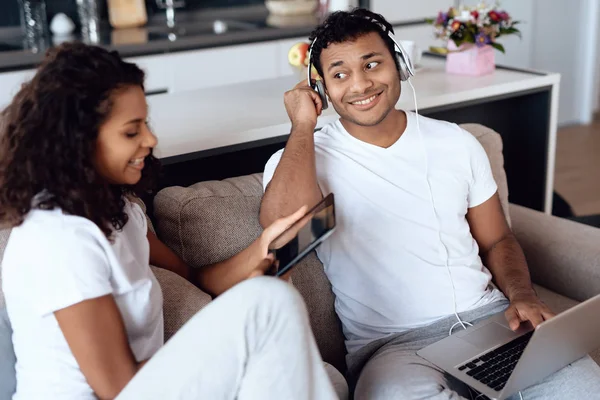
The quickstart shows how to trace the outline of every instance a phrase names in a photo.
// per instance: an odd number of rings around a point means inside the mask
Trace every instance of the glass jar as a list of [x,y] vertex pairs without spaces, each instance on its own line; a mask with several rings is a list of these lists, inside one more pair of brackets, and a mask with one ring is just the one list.
[[48,47],[49,40],[47,15],[46,10],[46,5],[44,0],[19,0],[21,24],[24,36],[23,43],[23,47],[35,53],[45,51]]
[[91,44],[97,44],[100,40],[100,23],[98,3],[97,0],[76,0],[78,16],[80,20],[82,41]]

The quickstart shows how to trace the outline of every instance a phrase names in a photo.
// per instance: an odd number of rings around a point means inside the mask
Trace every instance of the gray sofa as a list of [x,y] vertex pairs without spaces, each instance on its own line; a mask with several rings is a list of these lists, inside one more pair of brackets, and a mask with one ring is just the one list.
[[[462,126],[476,136],[488,154],[506,215],[525,252],[536,289],[541,298],[555,311],[560,312],[600,292],[600,229],[587,226],[550,216],[509,203],[506,179],[503,166],[502,143],[499,135],[486,127],[471,124]],[[221,181],[200,182],[187,188],[169,187],[158,193],[154,202],[154,214],[158,236],[188,263],[198,268],[232,256],[250,244],[259,234],[261,230],[258,220],[259,207],[263,192],[260,173]],[[304,297],[309,311],[312,326],[323,359],[341,371],[345,371],[345,351],[340,323],[334,311],[334,297],[320,261],[312,254],[293,270],[292,282]],[[168,271],[153,268],[164,293],[165,333],[167,339],[196,312],[210,301],[210,297],[189,283]],[[0,260],[9,231],[0,232]],[[600,350],[591,354],[600,364]],[[3,296],[0,292],[0,310],[3,306]]]
[[[505,213],[526,255],[536,290],[543,300],[555,311],[562,311],[600,292],[600,229],[587,226],[551,216],[509,203],[501,140],[500,135],[485,126],[467,123],[464,128],[473,134],[485,148],[490,161]],[[169,246],[191,265],[200,267],[229,257],[242,249],[258,236],[261,230],[258,220],[259,206],[263,194],[261,173],[218,181],[201,182],[188,187],[171,187],[163,189],[156,197],[154,203],[158,234]],[[292,282],[305,298],[311,317],[312,326],[323,358],[341,371],[345,371],[345,351],[340,323],[334,311],[334,297],[322,265],[313,253],[293,270]],[[593,354],[595,360],[600,363],[600,350]]]

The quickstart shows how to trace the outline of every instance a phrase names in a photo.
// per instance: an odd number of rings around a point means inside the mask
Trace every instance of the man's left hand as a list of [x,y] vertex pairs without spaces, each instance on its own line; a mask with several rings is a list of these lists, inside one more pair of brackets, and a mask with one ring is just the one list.
[[522,322],[530,321],[534,328],[536,327],[544,321],[556,316],[539,298],[534,292],[530,294],[517,296],[511,299],[511,303],[505,314],[510,327],[513,331],[517,330]]

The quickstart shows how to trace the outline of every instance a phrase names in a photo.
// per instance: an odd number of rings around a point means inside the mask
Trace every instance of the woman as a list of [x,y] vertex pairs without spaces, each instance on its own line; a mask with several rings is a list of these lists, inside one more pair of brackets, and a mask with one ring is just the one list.
[[[66,44],[50,52],[32,80],[23,87],[2,115],[4,129],[0,141],[0,218],[14,228],[4,253],[2,280],[17,359],[17,388],[14,399],[163,399],[176,398],[189,399],[253,398],[262,399],[334,399],[333,390],[320,360],[301,298],[286,282],[259,276],[272,264],[266,246],[304,213],[305,209],[274,223],[246,250],[229,260],[193,271],[148,230],[143,210],[126,197],[149,191],[156,175],[158,160],[151,154],[158,141],[147,126],[147,108],[143,87],[144,74],[136,65],[124,62],[116,53],[81,44]],[[220,296],[194,317],[163,347],[162,293],[148,263],[174,271],[213,295]]]

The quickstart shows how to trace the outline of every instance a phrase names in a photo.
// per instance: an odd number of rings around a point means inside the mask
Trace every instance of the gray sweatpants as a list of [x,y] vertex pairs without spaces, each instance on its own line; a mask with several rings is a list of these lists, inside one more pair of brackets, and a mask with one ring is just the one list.
[[[291,285],[276,278],[258,277],[243,282],[228,291],[209,304],[185,324],[147,363],[134,377],[119,395],[116,400],[211,399],[242,399],[279,400],[286,399],[331,400],[338,399],[320,356],[310,326],[303,299]],[[347,387],[342,379],[339,389],[347,394]]]
[[[469,388],[463,383],[454,378],[427,361],[416,355],[417,351],[447,336],[451,326],[456,322],[456,317],[452,316],[428,326],[397,334],[371,343],[354,353],[348,355],[347,360],[351,384],[355,384],[355,400],[414,399],[451,400],[472,398]],[[559,400],[600,399],[600,368],[590,357],[586,356],[522,392],[523,400]],[[508,301],[500,301],[480,308],[460,314],[461,319],[474,324],[494,314],[506,310]],[[519,400],[519,394],[510,397],[511,400]]]

